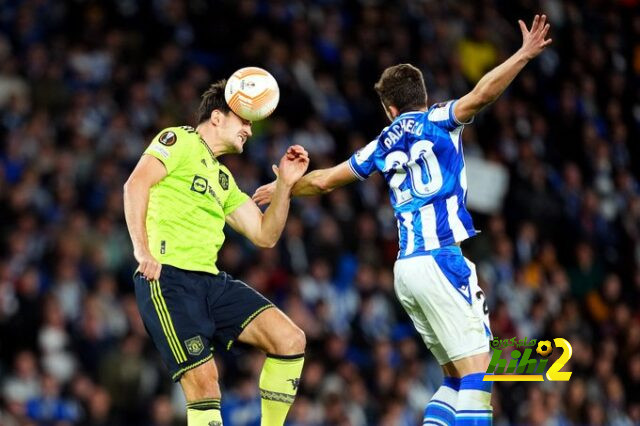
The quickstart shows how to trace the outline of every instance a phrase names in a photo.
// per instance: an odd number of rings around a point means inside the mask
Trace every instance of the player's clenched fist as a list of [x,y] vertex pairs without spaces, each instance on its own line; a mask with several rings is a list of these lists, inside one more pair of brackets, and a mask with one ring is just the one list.
[[139,265],[138,269],[142,276],[149,280],[159,280],[162,266],[148,251],[144,251],[134,250],[134,256]]
[[277,175],[279,180],[288,187],[291,187],[303,176],[307,169],[309,164],[309,158],[308,153],[301,145],[292,145],[282,157],[278,168],[273,170]]
[[[304,148],[299,145],[289,146],[287,151],[281,160],[280,167],[273,165],[272,169],[277,179],[280,178],[280,170],[285,162],[290,164],[287,167],[289,175],[282,182],[289,186],[293,186],[304,174],[308,168],[309,162],[308,152]],[[278,180],[276,180],[257,189],[252,198],[257,205],[262,206],[270,203]]]

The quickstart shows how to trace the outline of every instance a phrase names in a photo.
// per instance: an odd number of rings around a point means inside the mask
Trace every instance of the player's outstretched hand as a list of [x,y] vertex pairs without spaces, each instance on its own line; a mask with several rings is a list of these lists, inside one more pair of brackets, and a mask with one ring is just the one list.
[[278,179],[287,186],[292,187],[303,176],[307,169],[309,164],[309,157],[307,152],[301,145],[293,145],[288,148],[286,153],[283,156],[280,162],[277,172]]
[[[289,148],[281,161],[281,166],[283,161],[293,161],[298,160],[298,167],[304,167],[302,174],[305,172],[309,162],[308,154],[303,148],[298,145]],[[253,200],[257,205],[262,206],[270,204],[276,185],[276,180],[259,187],[254,193],[252,197]],[[277,180],[280,174],[279,166],[272,165],[272,169]]]
[[[275,190],[276,181],[275,180],[258,188],[255,192],[252,197],[253,201],[259,206],[268,205],[271,201],[272,197]],[[278,168],[276,165],[272,165],[272,169],[277,179],[278,176]]]
[[142,275],[142,276],[148,280],[158,280],[160,277],[162,265],[147,251],[142,251],[134,250],[134,256],[137,262],[139,263],[138,270]]
[[521,20],[518,21],[523,37],[523,43],[521,49],[522,52],[529,61],[539,55],[547,46],[551,44],[552,40],[546,38],[551,24],[548,24],[546,15],[535,15],[530,31],[528,30],[525,23]]

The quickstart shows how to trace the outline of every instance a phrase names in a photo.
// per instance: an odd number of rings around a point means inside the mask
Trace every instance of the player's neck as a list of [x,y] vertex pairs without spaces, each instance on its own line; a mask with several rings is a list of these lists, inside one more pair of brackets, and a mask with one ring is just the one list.
[[226,153],[224,144],[216,143],[220,138],[217,138],[213,129],[209,126],[205,124],[201,124],[195,128],[200,137],[205,143],[209,148],[214,157],[218,157]]
[[402,115],[411,112],[424,112],[428,109],[425,105],[424,107],[418,108],[414,110],[411,110],[400,112],[396,109],[391,111],[388,114],[390,121],[393,121]]

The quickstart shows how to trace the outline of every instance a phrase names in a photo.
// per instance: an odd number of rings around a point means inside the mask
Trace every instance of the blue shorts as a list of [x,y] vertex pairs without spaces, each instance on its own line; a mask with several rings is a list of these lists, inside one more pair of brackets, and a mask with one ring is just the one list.
[[185,372],[204,363],[213,357],[213,348],[228,350],[246,326],[262,311],[274,306],[269,300],[247,285],[223,272],[216,274],[183,270],[169,265],[163,265],[159,280],[150,281],[142,277],[138,271],[134,276],[136,300],[145,327],[169,371],[173,380],[178,381]]

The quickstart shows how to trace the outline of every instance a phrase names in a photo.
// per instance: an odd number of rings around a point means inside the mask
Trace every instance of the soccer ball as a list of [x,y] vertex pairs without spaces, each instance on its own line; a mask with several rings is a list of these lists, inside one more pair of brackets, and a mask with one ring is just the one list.
[[225,100],[233,112],[244,119],[252,121],[259,121],[269,116],[275,109],[279,101],[279,87],[274,77],[264,69],[256,67],[247,67],[238,70],[231,75],[226,84],[225,91]]

